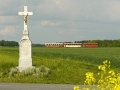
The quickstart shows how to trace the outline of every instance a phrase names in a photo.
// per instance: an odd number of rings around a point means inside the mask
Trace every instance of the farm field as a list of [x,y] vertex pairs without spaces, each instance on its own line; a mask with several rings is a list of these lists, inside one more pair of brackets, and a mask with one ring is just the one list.
[[38,78],[33,76],[24,76],[22,77],[16,76],[9,78],[9,76],[8,74],[10,70],[10,68],[18,66],[19,52],[18,47],[0,47],[0,73],[1,71],[0,78],[0,82],[10,82],[29,83],[37,83],[56,84],[84,84],[85,77],[85,73],[88,72],[94,72],[96,78],[98,77],[97,75],[98,69],[97,71],[97,66],[101,64],[105,60],[110,60],[112,64],[111,66],[116,72],[120,72],[119,67],[120,69],[120,49],[119,47],[109,48],[49,48],[33,47],[32,49],[33,61],[33,65],[37,67],[41,67],[39,66],[44,65],[47,67],[51,69],[51,74],[47,77],[42,77]]

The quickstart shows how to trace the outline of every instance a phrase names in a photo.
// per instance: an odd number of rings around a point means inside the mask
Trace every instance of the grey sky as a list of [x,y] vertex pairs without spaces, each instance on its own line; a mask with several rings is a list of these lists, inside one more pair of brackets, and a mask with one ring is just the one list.
[[119,39],[120,37],[120,0],[0,0],[0,40],[4,39],[5,40],[18,41],[22,38],[23,24],[23,16],[19,16],[17,12],[22,12],[24,8],[24,6],[28,6],[28,10],[29,12],[33,12],[35,14],[32,16],[28,16],[28,26],[29,34],[30,38],[33,43],[57,42],[71,41],[74,42],[74,41],[100,39],[100,40],[107,39]]

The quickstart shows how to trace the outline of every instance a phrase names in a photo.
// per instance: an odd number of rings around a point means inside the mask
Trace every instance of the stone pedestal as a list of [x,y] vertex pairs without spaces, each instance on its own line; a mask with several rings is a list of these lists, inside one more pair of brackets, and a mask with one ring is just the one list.
[[27,68],[32,67],[32,56],[31,58],[32,54],[31,52],[33,51],[31,51],[32,47],[31,48],[32,44],[28,36],[28,30],[23,30],[23,36],[19,43],[19,66],[18,67],[20,71],[21,71]]

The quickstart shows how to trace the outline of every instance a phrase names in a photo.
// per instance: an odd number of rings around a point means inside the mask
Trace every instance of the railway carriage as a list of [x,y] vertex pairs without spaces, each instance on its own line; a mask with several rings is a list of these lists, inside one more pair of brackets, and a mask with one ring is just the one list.
[[45,43],[45,47],[63,47],[63,43]]
[[83,43],[83,47],[98,47],[98,43]]
[[64,47],[82,47],[82,43],[64,43]]

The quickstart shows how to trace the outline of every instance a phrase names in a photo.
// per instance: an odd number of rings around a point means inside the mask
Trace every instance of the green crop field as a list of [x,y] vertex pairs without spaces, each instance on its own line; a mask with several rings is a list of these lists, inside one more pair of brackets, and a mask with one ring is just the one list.
[[116,72],[119,72],[120,64],[120,49],[119,47],[109,48],[49,48],[33,47],[32,50],[33,65],[37,67],[39,67],[42,65],[43,65],[51,69],[51,73],[50,75],[46,77],[42,77],[26,76],[21,77],[19,76],[9,77],[10,68],[18,66],[19,52],[19,48],[17,47],[0,47],[0,82],[10,82],[29,83],[44,83],[57,84],[55,83],[64,84],[83,84],[85,79],[85,73],[90,71],[95,73],[95,77],[97,77],[97,73],[98,71],[97,66],[101,64],[105,60],[110,60],[112,64],[112,68],[115,69]]

